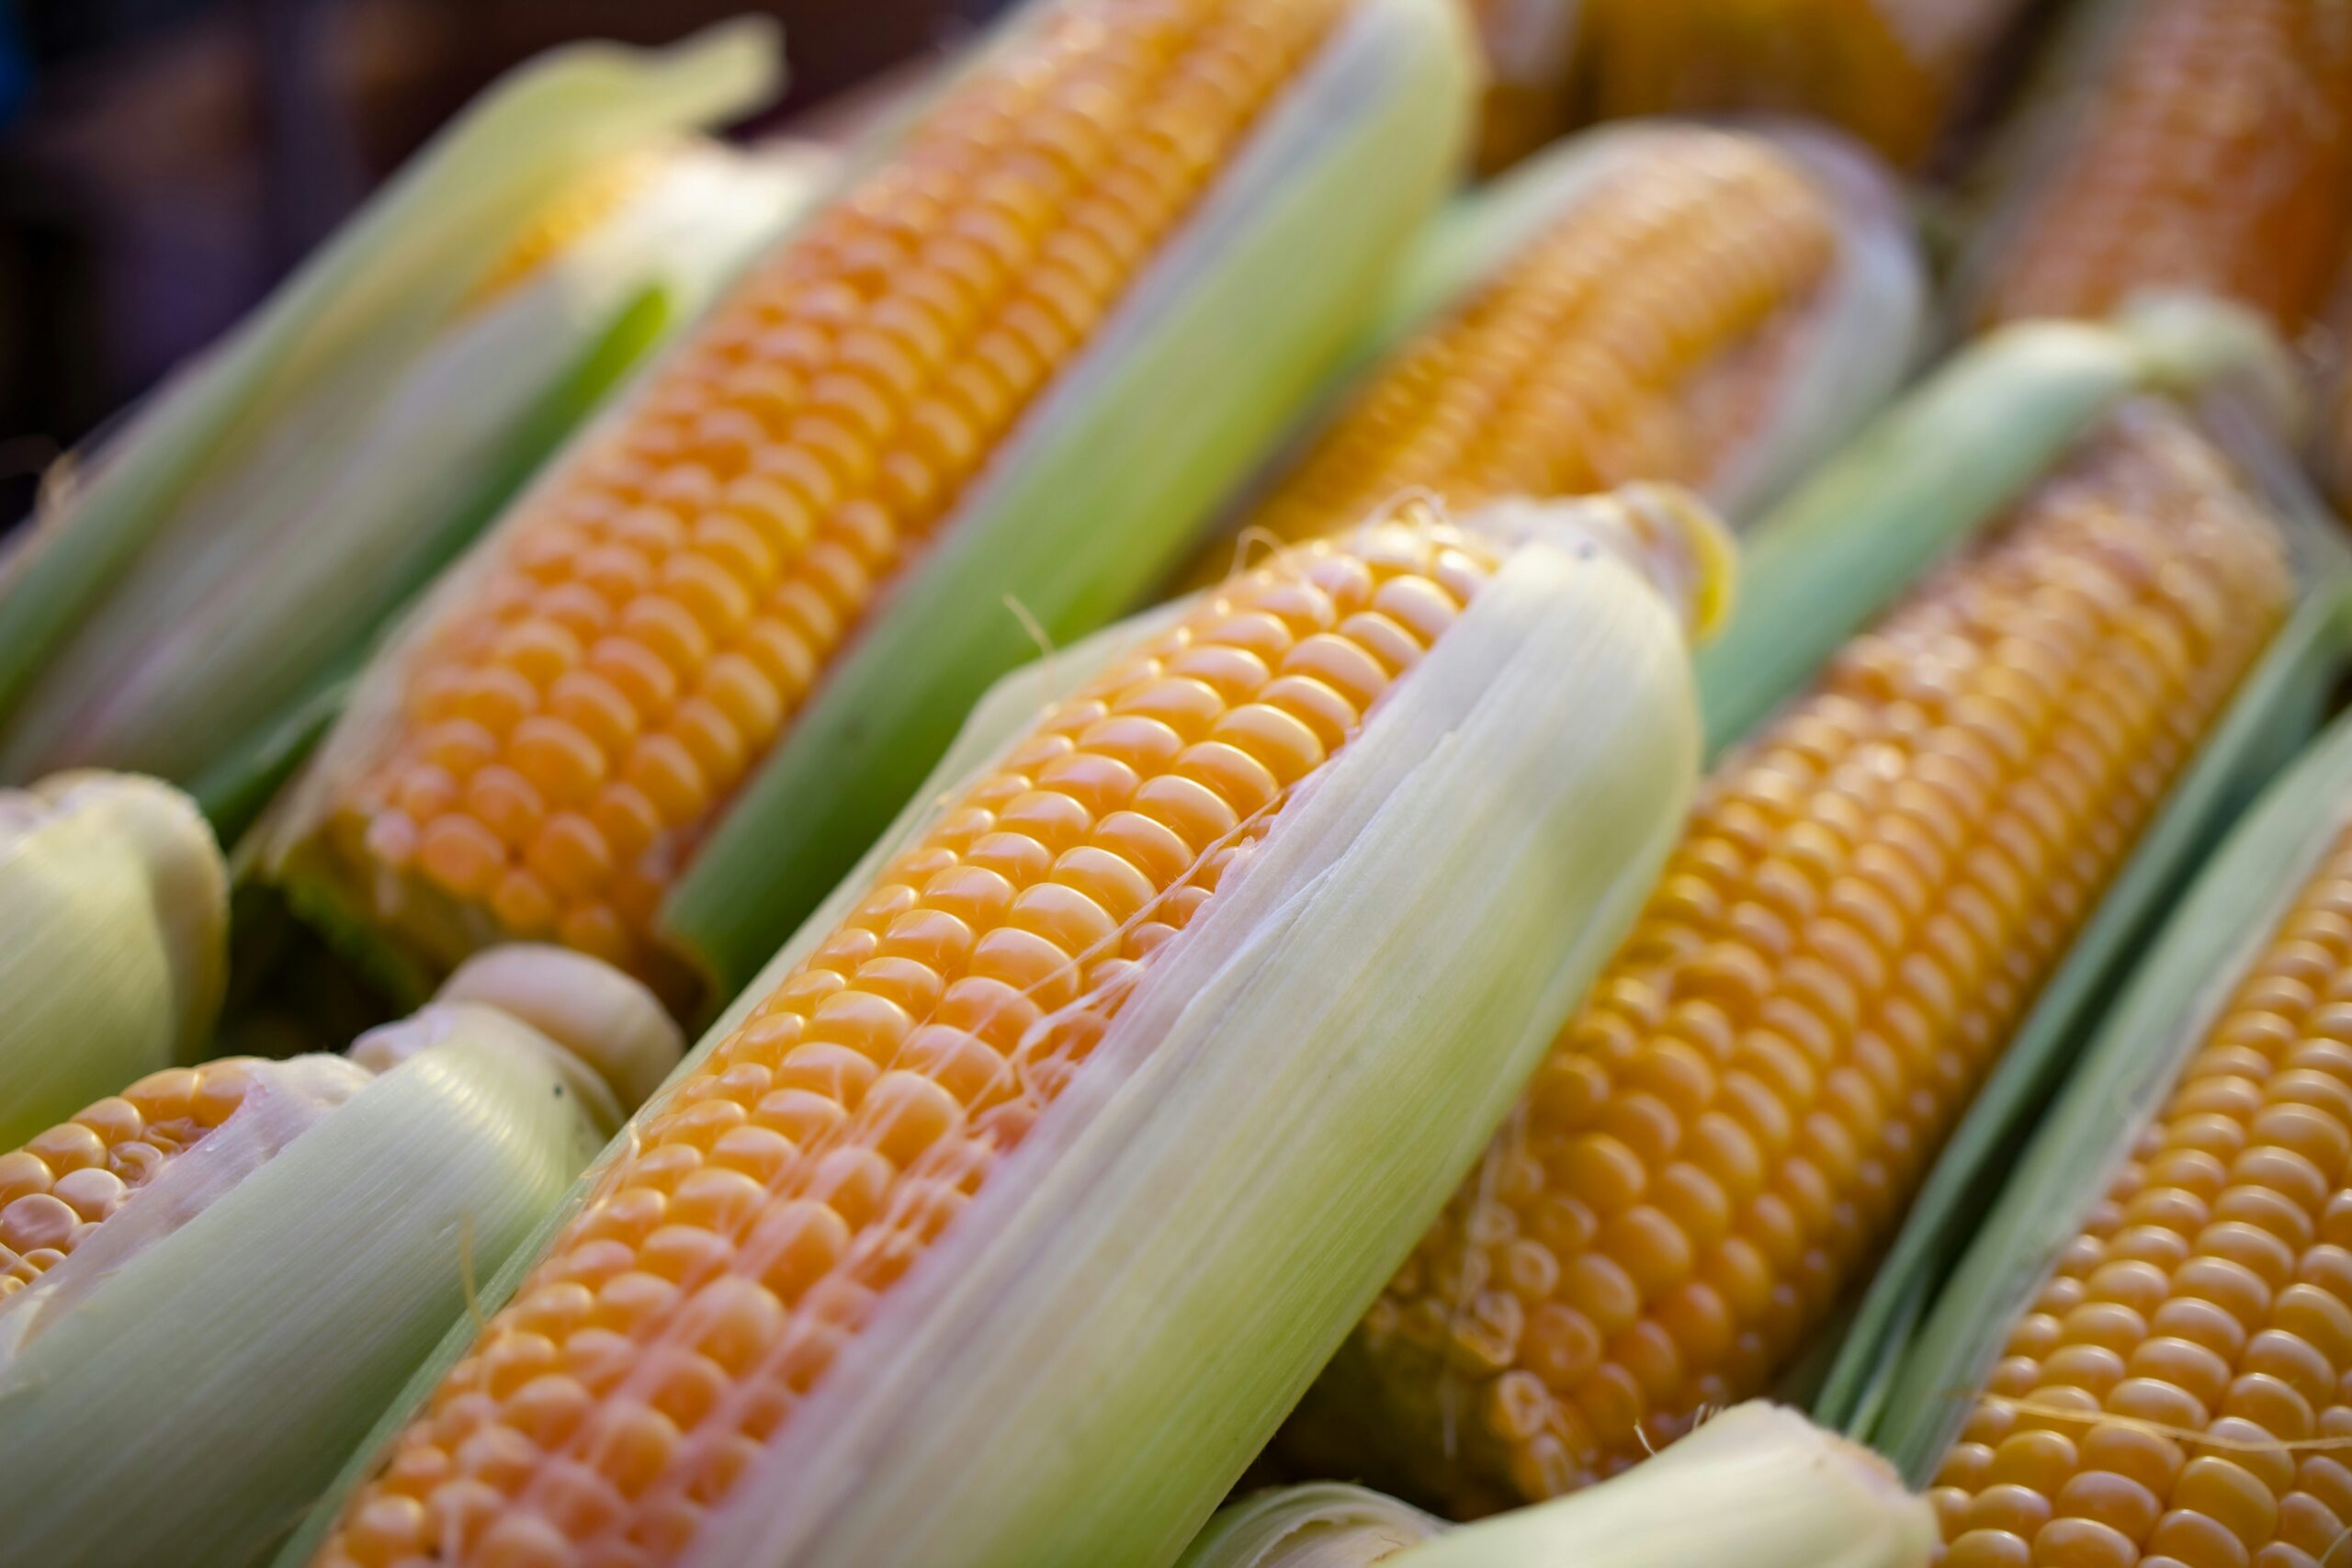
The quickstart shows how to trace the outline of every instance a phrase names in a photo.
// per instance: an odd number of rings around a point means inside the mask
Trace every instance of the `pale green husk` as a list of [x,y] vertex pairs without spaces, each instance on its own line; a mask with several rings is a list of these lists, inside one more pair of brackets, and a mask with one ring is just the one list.
[[[1566,505],[1553,538],[1526,543],[1344,750],[1290,804],[1250,865],[1159,958],[1070,1088],[915,1274],[910,1275],[693,1548],[695,1564],[1163,1564],[1171,1562],[1419,1234],[1512,1097],[1556,1021],[1623,931],[1679,828],[1696,762],[1698,733],[1679,619],[1625,556],[1589,547],[1587,511]],[[928,825],[973,763],[999,755],[1040,691],[1060,691],[1142,635],[1130,625],[1014,676],[899,822],[705,1038],[702,1053],[829,933],[874,866]],[[431,1389],[429,1368],[378,1428],[379,1448]],[[513,1291],[526,1266],[519,1258],[485,1296],[492,1307]],[[324,1508],[282,1562],[294,1564],[326,1528]],[[462,1330],[435,1358],[446,1369],[467,1347]]]
[[250,1562],[288,1530],[451,1321],[464,1314],[478,1278],[496,1269],[559,1200],[618,1122],[608,1089],[602,1110],[580,1094],[584,1070],[571,1050],[493,1006],[447,1000],[393,1028],[405,1042],[374,1057],[388,1066],[379,1077],[350,1059],[315,1056],[254,1065],[258,1085],[229,1120],[139,1190],[76,1251],[0,1306],[0,1511],[11,1560],[68,1566],[162,1561],[194,1568]]
[[1341,1484],[1304,1486],[1246,1500],[1223,1510],[1186,1555],[1180,1568],[1925,1568],[1937,1536],[1934,1517],[1923,1500],[1907,1495],[1882,1460],[1781,1408],[1754,1402],[1727,1410],[1635,1470],[1584,1492],[1454,1529],[1381,1495]]
[[1744,538],[1741,604],[1724,633],[1700,654],[1700,675],[1711,748],[1718,750],[1747,733],[1909,582],[2018,500],[2122,399],[2142,389],[2193,389],[2212,381],[2250,380],[2269,386],[2278,352],[2265,333],[2232,308],[2179,300],[2154,319],[2115,326],[2030,322],[1992,333],[1930,375],[1762,519]]
[[131,775],[62,774],[30,792],[0,790],[0,1149],[8,1148],[144,1074],[195,1057],[209,1033],[220,1002],[227,964],[227,877],[212,832],[188,799],[164,784]]
[[2228,999],[2245,965],[2270,941],[2276,922],[2352,814],[2352,720],[2341,720],[2264,795],[2206,866],[2147,953],[2048,1112],[1902,1360],[1890,1392],[1864,1436],[1923,1485],[1972,1409],[1972,1396],[2063,1247],[2079,1234],[2085,1218]]
[[[364,646],[381,622],[441,566],[661,331],[694,308],[752,245],[780,224],[809,176],[805,165],[675,141],[673,132],[736,114],[767,96],[775,75],[773,41],[763,29],[733,28],[657,56],[602,46],[567,51],[529,68],[478,106],[237,332],[164,389],[117,439],[65,473],[0,580],[0,779],[21,779],[69,764],[135,768],[187,783],[255,738]],[[656,159],[655,167],[579,239],[519,282],[477,304],[467,296],[550,195],[630,152]]]

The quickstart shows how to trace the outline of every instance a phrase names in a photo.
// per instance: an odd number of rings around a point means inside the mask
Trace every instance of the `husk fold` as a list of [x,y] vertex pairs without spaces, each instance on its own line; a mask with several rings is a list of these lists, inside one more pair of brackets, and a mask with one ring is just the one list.
[[83,773],[58,775],[30,791],[0,790],[0,1148],[8,1148],[142,1074],[193,1058],[208,1037],[220,1004],[227,965],[228,879],[211,831],[187,798],[164,784],[137,776]]
[[[256,1083],[229,1119],[140,1188],[74,1252],[0,1305],[0,1507],[10,1560],[67,1565],[167,1561],[193,1567],[250,1563],[290,1528],[413,1368],[469,1303],[477,1276],[496,1268],[557,1201],[619,1121],[617,1098],[568,1047],[486,1002],[455,1000],[390,1027],[395,1047],[374,1052],[382,1072],[332,1055],[250,1064]],[[578,1091],[591,1079],[602,1085],[603,1106]]]
[[[66,474],[0,574],[0,778],[20,779],[70,764],[138,768],[230,796],[240,778],[214,776],[352,661],[384,619],[452,555],[662,332],[692,310],[752,243],[780,222],[808,179],[806,165],[680,141],[674,133],[743,111],[773,90],[774,41],[755,26],[729,29],[661,54],[583,46],[527,67],[465,117],[234,333],[175,380],[117,437]],[[629,159],[641,163],[609,211],[518,280],[482,299],[473,291],[550,196],[604,177]]]

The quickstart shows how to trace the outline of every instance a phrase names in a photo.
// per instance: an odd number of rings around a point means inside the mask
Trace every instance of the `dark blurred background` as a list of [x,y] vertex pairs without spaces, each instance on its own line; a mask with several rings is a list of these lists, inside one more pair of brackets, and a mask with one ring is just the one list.
[[786,100],[750,130],[846,133],[865,104],[911,76],[1003,3],[991,0],[0,0],[0,532],[23,513],[43,465],[236,319],[460,104],[510,65],[556,43],[585,36],[662,43],[746,9],[774,14],[785,24],[792,82]]

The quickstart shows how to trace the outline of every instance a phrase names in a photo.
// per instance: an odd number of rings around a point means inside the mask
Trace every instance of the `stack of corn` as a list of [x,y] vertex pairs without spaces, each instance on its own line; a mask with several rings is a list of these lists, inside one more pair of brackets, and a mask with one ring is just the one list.
[[1579,25],[1576,61],[1589,112],[1603,117],[1743,108],[1801,112],[1839,124],[1906,166],[1924,159],[1975,86],[1980,70],[2025,7],[2017,0],[1589,0]]
[[1932,1490],[1951,1568],[2031,1562],[2311,1565],[2340,1561],[2352,1516],[2352,1476],[2340,1451],[2352,1425],[2352,1257],[2344,1223],[2352,1142],[2352,1044],[2347,1044],[2346,998],[2352,994],[2352,846],[2344,826],[2352,796],[2352,730],[2341,725],[2271,792],[2201,876],[2096,1042],[1926,1325],[1874,1426],[1876,1440]]
[[1572,508],[1501,507],[1453,525],[1426,513],[1284,552],[1184,610],[1095,646],[1060,699],[988,747],[985,765],[919,809],[794,943],[597,1168],[583,1202],[479,1334],[467,1333],[323,1532],[305,1540],[311,1561],[1023,1563],[1170,1562],[1278,1422],[1506,1106],[1558,1013],[1615,942],[1674,833],[1699,747],[1679,616],[1723,597],[1716,525],[1674,494],[1635,491]]
[[731,996],[911,790],[992,675],[1107,618],[1165,570],[1193,528],[1345,344],[1389,255],[1437,194],[1464,130],[1467,46],[1446,0],[1074,0],[1025,12],[886,156],[755,263],[693,333],[524,497],[380,658],[269,837],[273,874],[385,978],[409,992],[491,941],[553,939],[622,964],[687,1011]]
[[1365,1473],[1463,1513],[1555,1495],[1613,1473],[1685,1432],[1701,1411],[1757,1393],[1787,1367],[1892,1229],[1928,1164],[2284,615],[2292,594],[2280,533],[2213,450],[2161,405],[2127,407],[2019,504],[2005,526],[1840,653],[1815,689],[1722,762],[1635,933],[1557,1041],[1486,1160],[1371,1313],[1292,1427],[1292,1451],[1324,1473]]
[[193,786],[212,818],[232,828],[260,804],[385,622],[453,557],[606,389],[784,220],[815,175],[806,155],[737,153],[684,133],[763,102],[778,73],[773,39],[739,27],[656,55],[583,45],[529,67],[469,113],[241,328],[141,410],[119,435],[60,468],[34,521],[0,563],[0,782],[19,783],[66,767],[136,768]]
[[2097,316],[2144,289],[2193,288],[2261,310],[2290,338],[2312,322],[2344,252],[2352,212],[2352,11],[2311,0],[2106,0],[2088,8],[2051,64],[2035,106],[2007,151],[2006,192],[1969,258],[1963,280],[1964,311],[1976,322],[2052,315]]
[[[1904,374],[1919,332],[1924,288],[1894,189],[1868,156],[1824,133],[1765,135],[1671,125],[1590,133],[1484,189],[1455,220],[1454,270],[1472,274],[1434,320],[1376,367],[1253,513],[1244,540],[1295,541],[1349,525],[1394,494],[1420,491],[1465,505],[1497,495],[1564,496],[1643,479],[1690,483],[1736,518],[1749,513],[1877,407]],[[1209,550],[1198,577],[1232,559],[1227,545]]]
[[[464,968],[427,1010],[357,1042],[349,1056],[220,1060],[140,1076],[0,1156],[0,1498],[12,1561],[62,1563],[163,1560],[195,1565],[252,1562],[315,1496],[471,1295],[473,1271],[494,1269],[539,1223],[595,1150],[679,1058],[681,1039],[649,992],[594,961],[559,950],[508,948]],[[39,999],[38,981],[10,990]]]

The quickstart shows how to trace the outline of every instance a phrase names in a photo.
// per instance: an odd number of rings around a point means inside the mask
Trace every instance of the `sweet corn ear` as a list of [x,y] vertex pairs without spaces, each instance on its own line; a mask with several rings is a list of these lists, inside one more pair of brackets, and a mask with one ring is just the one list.
[[227,876],[211,831],[186,796],[156,780],[83,772],[58,775],[28,791],[0,789],[0,1145],[21,1139],[130,1078],[193,1058],[208,1040],[220,1002],[227,964]]
[[[1923,317],[1924,282],[1893,184],[1861,152],[1825,133],[1766,134],[1668,125],[1590,133],[1475,194],[1438,233],[1409,293],[1455,292],[1427,324],[1376,366],[1247,518],[1239,547],[1306,538],[1351,523],[1398,493],[1432,493],[1464,507],[1496,495],[1567,496],[1641,479],[1684,482],[1743,520],[1877,408],[1905,370]],[[1227,541],[1204,551],[1193,579],[1209,581],[1235,555]]]
[[2150,288],[2197,289],[2258,309],[2290,340],[2316,315],[2352,226],[2352,19],[2335,6],[2290,0],[2110,0],[2081,9],[1996,165],[2004,192],[1965,263],[1962,291],[1967,315],[1979,323],[2036,316],[2098,316]]
[[138,770],[191,787],[225,833],[236,831],[317,724],[288,740],[277,733],[350,675],[393,614],[458,553],[619,377],[786,219],[814,177],[808,155],[739,153],[685,133],[756,104],[775,73],[772,39],[740,28],[658,54],[581,48],[528,66],[486,96],[256,311],[94,453],[77,457],[0,569],[0,781],[17,782],[71,765]]
[[[1197,603],[1097,646],[1056,704],[992,745],[979,772],[935,793],[777,960],[595,1172],[582,1204],[498,1312],[403,1415],[304,1560],[342,1564],[379,1549],[484,1563],[523,1548],[577,1562],[626,1542],[660,1562],[1169,1563],[1266,1436],[1501,1108],[1549,1018],[1614,940],[1668,836],[1696,748],[1680,622],[1721,546],[1695,510],[1601,502],[1453,525],[1424,513],[1283,554]],[[504,1438],[460,1439],[458,1415],[491,1395],[495,1430],[526,1433],[534,1418],[493,1369],[542,1339],[557,1347],[556,1382],[589,1393],[583,1418],[522,1468],[473,1464]],[[580,1359],[624,1331],[632,1347],[610,1382]],[[706,1366],[723,1375],[684,1404],[664,1392]],[[1426,974],[1470,964],[1477,983],[1439,993]],[[1248,1355],[1207,1353],[1247,1323]]]
[[684,1010],[712,1010],[755,969],[918,782],[989,678],[1035,651],[1027,625],[1063,641],[1109,618],[1165,570],[1187,535],[1345,344],[1391,251],[1440,189],[1463,126],[1466,48],[1446,0],[1071,1],[1032,9],[850,186],[768,251],[664,363],[560,462],[451,577],[364,683],[346,721],[273,832],[271,859],[305,907],[409,988],[496,939],[554,940],[630,967]]
[[1785,1368],[1894,1225],[1938,1149],[2165,797],[2284,618],[2294,594],[2281,532],[2215,452],[2160,404],[2139,402],[2033,491],[1999,535],[1939,573],[1833,661],[1814,690],[1730,755],[1709,781],[1668,874],[1626,946],[1558,1039],[1487,1159],[1371,1312],[1292,1429],[1293,1448],[1318,1473],[1371,1473],[1463,1513],[1564,1493],[1616,1472],[1684,1434],[1701,1411],[1758,1393]]
[[[351,1058],[228,1059],[144,1077],[0,1157],[0,1495],[12,1553],[58,1565],[149,1560],[199,1565],[248,1563],[271,1545],[352,1450],[381,1406],[470,1300],[475,1287],[539,1221],[630,1106],[599,1070],[520,1019],[479,1000],[445,1000],[359,1043]],[[508,958],[496,985],[535,991],[556,980],[605,994],[619,1020],[571,1036],[604,1057],[659,1007],[618,975],[585,976],[575,954]],[[680,1053],[675,1032],[638,1050]]]

